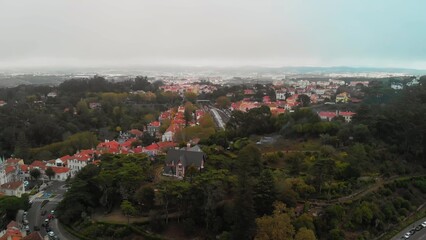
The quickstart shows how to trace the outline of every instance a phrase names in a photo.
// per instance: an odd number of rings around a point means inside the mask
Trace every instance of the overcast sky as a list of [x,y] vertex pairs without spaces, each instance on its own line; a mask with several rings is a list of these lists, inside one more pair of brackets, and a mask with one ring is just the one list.
[[0,0],[0,67],[54,66],[111,66],[171,64],[205,66],[238,66],[247,65],[270,66],[358,66],[426,68],[426,1],[422,0],[154,0]]

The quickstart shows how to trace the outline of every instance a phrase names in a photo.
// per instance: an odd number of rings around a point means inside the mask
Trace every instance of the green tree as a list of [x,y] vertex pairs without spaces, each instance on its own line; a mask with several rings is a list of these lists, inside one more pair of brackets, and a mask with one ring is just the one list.
[[56,175],[54,174],[56,174],[52,168],[53,167],[48,167],[45,172],[45,173],[49,178],[49,180],[52,180],[50,179]]
[[234,223],[233,230],[233,239],[252,239],[254,235],[256,230],[255,215],[252,187],[251,180],[249,177],[247,172],[241,172],[238,178],[237,189],[236,188],[237,193],[235,201]]
[[316,240],[316,238],[314,232],[310,229],[308,229],[304,227],[303,227],[299,229],[295,237],[295,240]]
[[123,214],[127,217],[128,223],[129,225],[129,222],[130,216],[134,215],[136,213],[136,209],[133,206],[128,200],[125,200],[121,203],[120,208]]
[[19,133],[16,143],[16,146],[14,152],[15,157],[24,159],[25,162],[28,162],[29,159],[31,154],[30,151],[30,146],[28,142],[24,132],[23,131]]
[[256,219],[257,228],[257,232],[255,238],[257,240],[265,240],[286,239],[292,239],[295,231],[293,226],[292,226],[290,217],[288,213],[286,213],[286,205],[280,202],[276,202],[274,212],[272,216],[265,216]]
[[221,96],[216,99],[216,106],[223,109],[229,108],[231,106],[231,102],[228,97],[225,96]]
[[186,100],[192,103],[196,103],[195,102],[197,98],[197,94],[192,92],[187,92],[184,94],[185,100]]
[[149,186],[143,186],[136,191],[135,195],[135,199],[147,209],[151,209],[154,205],[155,201],[155,193],[153,188]]
[[301,107],[305,107],[309,106],[310,102],[310,97],[304,94],[302,94],[298,96],[297,102],[298,102],[303,106]]
[[273,212],[273,203],[275,202],[276,198],[275,182],[274,181],[271,170],[267,169],[262,171],[254,190],[254,200],[256,212],[258,216],[269,215]]
[[41,173],[39,169],[37,168],[35,168],[30,171],[30,175],[33,179],[37,180],[41,175]]

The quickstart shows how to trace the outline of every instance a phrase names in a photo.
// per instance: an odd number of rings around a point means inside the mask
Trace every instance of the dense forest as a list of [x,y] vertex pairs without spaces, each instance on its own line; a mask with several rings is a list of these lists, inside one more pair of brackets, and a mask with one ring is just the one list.
[[[57,209],[59,220],[86,239],[126,239],[138,235],[154,239],[168,236],[170,229],[177,229],[182,239],[199,237],[203,239],[295,239],[299,240],[322,239],[373,239],[404,223],[423,204],[426,197],[426,142],[426,77],[422,77],[418,86],[407,87],[399,91],[393,91],[385,81],[373,81],[365,91],[363,103],[354,107],[356,111],[354,119],[347,124],[341,117],[328,122],[320,119],[312,107],[301,107],[292,112],[274,116],[268,107],[255,108],[245,113],[237,111],[233,112],[225,130],[216,132],[199,143],[207,155],[206,166],[202,171],[191,169],[182,181],[157,174],[164,165],[164,155],[149,161],[147,155],[103,155],[99,166],[89,165],[68,183],[72,186]],[[143,76],[123,83],[111,83],[100,77],[90,79],[65,81],[57,88],[37,86],[25,86],[0,90],[0,97],[10,103],[0,109],[3,126],[0,136],[2,154],[13,154],[26,160],[47,159],[84,148],[90,148],[100,140],[117,136],[119,130],[140,129],[158,116],[159,111],[183,103],[180,95],[159,91],[160,82],[149,83]],[[221,87],[214,93],[202,96],[214,102],[224,102],[222,108],[230,105],[222,99],[230,92],[237,99],[241,97],[241,87]],[[101,216],[118,210],[128,220],[120,224],[105,220]],[[58,91],[58,97],[44,99],[42,106],[36,104],[51,91]],[[264,136],[276,139],[272,144],[259,144]],[[89,102],[99,102],[103,106],[98,109],[89,109]],[[264,86],[254,86],[264,94],[271,90]],[[144,91],[136,94],[128,93],[139,90]]]

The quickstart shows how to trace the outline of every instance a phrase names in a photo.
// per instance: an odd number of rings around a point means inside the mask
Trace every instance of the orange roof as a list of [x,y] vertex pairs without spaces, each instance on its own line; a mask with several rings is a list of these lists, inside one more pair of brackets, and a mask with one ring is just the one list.
[[16,170],[14,166],[8,166],[5,168],[6,174],[8,174],[15,171]]
[[157,144],[161,150],[162,149],[172,147],[174,147],[178,144],[174,142],[158,142]]
[[2,189],[6,189],[15,190],[24,184],[22,183],[24,182],[18,181],[16,182],[12,182],[6,183],[0,186]]
[[8,229],[13,227],[18,228],[18,223],[12,220],[11,222],[10,220],[10,222],[7,226]]
[[24,165],[20,165],[20,167],[21,171],[26,172],[27,172],[29,168],[28,165],[22,164]]
[[144,133],[143,132],[137,129],[132,129],[128,132],[131,132],[129,133],[136,136],[140,136]]
[[127,148],[130,148],[133,142],[137,141],[137,139],[135,138],[131,138],[129,139],[120,145]]
[[45,169],[46,167],[46,163],[45,163],[41,161],[37,160],[33,162],[32,162],[30,166],[32,168],[37,167],[41,169]]
[[65,167],[51,167],[53,171],[57,174],[65,173],[69,172],[69,168]]
[[20,162],[21,160],[22,162],[22,159],[12,158],[8,158],[10,159],[6,159],[6,163],[9,164],[16,164]]
[[169,131],[174,133],[178,131],[176,130],[179,130],[179,126],[175,124],[171,124],[166,131],[166,132],[170,132]]
[[149,122],[149,126],[158,127],[160,126],[160,122],[159,121],[155,121],[150,123]]
[[339,112],[339,115],[344,116],[351,116],[357,114],[353,112],[348,111],[350,112]]

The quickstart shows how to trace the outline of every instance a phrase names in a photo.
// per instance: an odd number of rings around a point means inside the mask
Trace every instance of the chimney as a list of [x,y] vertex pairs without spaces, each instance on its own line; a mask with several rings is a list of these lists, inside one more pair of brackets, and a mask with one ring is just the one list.
[[191,146],[191,144],[189,143],[187,143],[187,150],[189,150]]

